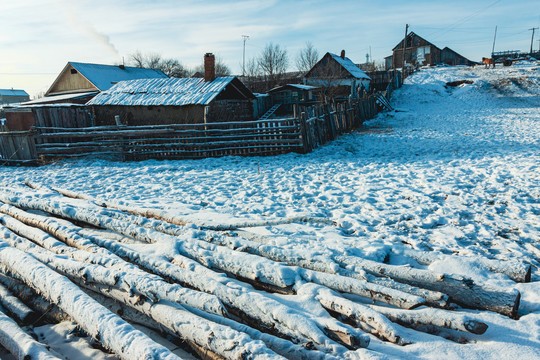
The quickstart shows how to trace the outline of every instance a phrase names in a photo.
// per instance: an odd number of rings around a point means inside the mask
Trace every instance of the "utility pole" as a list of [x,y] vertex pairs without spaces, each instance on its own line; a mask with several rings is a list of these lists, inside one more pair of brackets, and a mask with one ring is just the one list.
[[532,30],[532,34],[531,43],[530,52],[532,55],[533,51],[533,47],[534,35],[536,29],[540,29],[538,27],[534,27],[527,30]]
[[249,36],[247,35],[242,35],[243,41],[243,61],[242,72],[242,76],[245,77],[245,47],[247,39],[249,39]]
[[403,62],[402,67],[404,72],[405,66],[405,52],[407,40],[408,29],[409,25],[407,24],[406,23],[405,32],[405,37],[403,41],[403,51],[402,58]]
[[495,45],[497,30],[497,25],[495,28],[495,32],[494,37],[492,50],[491,57],[493,57],[493,56]]

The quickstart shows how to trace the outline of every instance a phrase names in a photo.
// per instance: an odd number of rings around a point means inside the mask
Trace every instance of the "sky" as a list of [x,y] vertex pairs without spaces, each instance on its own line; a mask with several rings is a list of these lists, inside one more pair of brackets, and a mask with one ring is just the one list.
[[[440,1],[436,0],[388,0],[384,1],[364,0],[297,0],[186,0],[0,0],[0,19],[3,29],[0,33],[0,88],[25,89],[33,98],[47,90],[68,61],[115,64],[127,61],[134,52],[157,53],[167,58],[175,58],[188,68],[201,64],[205,53],[212,52],[229,66],[234,73],[241,74],[243,43],[242,35],[250,36],[245,45],[246,59],[257,57],[268,43],[278,44],[288,51],[291,72],[295,69],[295,58],[309,40],[322,55],[328,51],[339,54],[342,49],[346,49],[346,55],[357,63],[364,63],[368,53],[374,61],[381,61],[404,36],[405,24],[410,24],[409,29],[441,48],[446,46],[475,61],[490,55],[493,44],[494,30],[498,26],[495,50],[529,50],[532,32],[528,29],[540,26],[540,7],[537,0]],[[540,30],[535,31],[534,49],[539,48]]]

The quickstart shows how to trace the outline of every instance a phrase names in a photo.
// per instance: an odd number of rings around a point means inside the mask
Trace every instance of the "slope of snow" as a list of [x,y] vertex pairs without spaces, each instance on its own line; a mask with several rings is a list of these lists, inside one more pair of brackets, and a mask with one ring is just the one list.
[[[440,358],[537,358],[540,346],[540,278],[537,267],[540,263],[540,66],[527,64],[505,68],[488,69],[460,67],[424,69],[408,78],[404,86],[393,95],[392,104],[396,111],[380,115],[360,129],[306,155],[293,154],[261,158],[230,157],[195,161],[148,161],[136,163],[122,163],[99,160],[66,161],[39,168],[0,168],[0,183],[15,184],[28,180],[81,192],[109,200],[145,207],[155,207],[195,221],[220,224],[293,216],[323,217],[335,221],[339,226],[308,223],[260,227],[249,229],[267,237],[270,244],[312,254],[357,254],[381,262],[390,249],[402,247],[500,259],[521,259],[533,264],[533,283],[517,284],[505,276],[484,271],[473,263],[456,260],[435,262],[429,266],[434,271],[464,274],[493,288],[517,288],[522,294],[521,317],[518,321],[488,312],[470,312],[490,326],[484,335],[463,335],[469,344],[459,344],[437,336],[410,331],[415,344],[403,347],[385,343],[373,337],[369,349],[400,357],[431,359]],[[446,82],[469,79],[474,83],[452,88],[445,87]],[[393,256],[392,264],[410,260]],[[204,236],[204,232],[193,231],[192,237]]]

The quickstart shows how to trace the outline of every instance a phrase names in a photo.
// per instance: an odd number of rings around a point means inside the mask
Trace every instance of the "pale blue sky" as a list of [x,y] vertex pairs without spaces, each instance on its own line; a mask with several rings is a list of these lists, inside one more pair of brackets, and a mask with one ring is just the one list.
[[[382,60],[403,37],[405,24],[410,23],[410,29],[440,47],[448,46],[475,61],[490,54],[495,26],[498,25],[496,50],[530,50],[531,28],[540,26],[540,8],[537,0],[439,1],[372,1],[272,0],[232,1],[114,0],[0,0],[0,20],[3,26],[0,36],[0,88],[23,88],[32,95],[45,90],[68,61],[78,61],[110,64],[117,62],[137,50],[160,53],[164,56],[177,58],[187,66],[197,66],[205,52],[213,52],[226,62],[234,72],[241,73],[242,51],[242,35],[250,35],[246,48],[246,58],[255,57],[270,40],[288,49],[292,71],[297,53],[310,40],[322,55],[327,51],[339,53],[343,48],[354,62],[365,62],[370,46],[373,59]],[[538,49],[539,43],[535,39],[534,47]],[[540,40],[540,30],[534,37]]]

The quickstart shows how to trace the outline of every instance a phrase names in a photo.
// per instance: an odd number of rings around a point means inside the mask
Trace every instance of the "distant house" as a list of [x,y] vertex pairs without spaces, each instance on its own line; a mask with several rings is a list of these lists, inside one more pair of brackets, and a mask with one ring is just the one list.
[[29,95],[24,90],[10,89],[0,89],[0,106],[6,105],[8,104],[19,103],[24,102],[29,100]]
[[217,122],[253,120],[253,105],[252,100],[256,98],[237,77],[221,77],[215,78],[214,63],[214,56],[210,54],[205,54],[205,71],[204,78],[171,78],[145,79],[122,81],[99,94],[86,104],[94,109],[97,125],[110,125],[115,123],[114,119],[115,115],[120,115],[123,125],[177,124]]
[[405,62],[413,66],[435,65],[441,63],[441,49],[413,32],[409,32],[406,39],[402,40],[393,48],[392,65],[393,68],[399,68],[403,67],[403,47],[405,42]]
[[445,64],[453,66],[458,65],[463,65],[472,66],[478,64],[477,62],[472,61],[468,59],[451,49],[447,47],[446,47],[442,49],[441,54],[441,62]]
[[38,99],[28,103],[27,105],[61,103],[69,103],[84,104],[101,91],[107,90],[120,81],[140,79],[161,78],[169,78],[160,70],[131,67],[120,65],[108,65],[73,62],[68,62],[67,64],[47,91],[44,98]]
[[369,91],[371,78],[345,55],[345,51],[343,49],[340,56],[327,52],[321,60],[314,65],[304,76],[304,84],[320,87],[322,92],[324,89],[333,88],[338,90],[331,95],[333,96],[351,96],[356,97],[362,90]]

